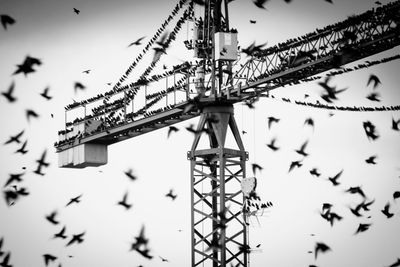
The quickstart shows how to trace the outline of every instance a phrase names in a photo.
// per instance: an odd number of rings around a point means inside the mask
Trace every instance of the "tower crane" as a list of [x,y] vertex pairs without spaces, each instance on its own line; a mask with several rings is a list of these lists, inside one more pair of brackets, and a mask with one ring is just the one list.
[[[59,157],[59,167],[72,168],[84,168],[88,166],[100,166],[107,163],[107,146],[199,116],[197,128],[192,130],[195,134],[194,141],[186,156],[190,162],[191,200],[191,266],[205,265],[226,267],[229,263],[238,266],[249,266],[248,223],[246,204],[249,195],[243,191],[243,182],[246,178],[246,162],[248,155],[243,144],[234,115],[234,103],[246,102],[249,106],[265,93],[277,88],[308,81],[315,75],[390,49],[400,45],[400,0],[370,10],[337,23],[265,49],[254,44],[242,50],[248,54],[247,62],[240,65],[236,30],[231,28],[228,13],[228,0],[205,0],[202,14],[196,18],[194,12],[194,1],[180,0],[166,20],[138,57],[138,62],[155,42],[161,51],[135,83],[123,84],[137,65],[135,60],[111,90],[92,98],[66,105],[66,122],[64,130],[59,131],[59,141],[54,144]],[[194,23],[194,39],[185,41],[186,47],[194,52],[196,63],[185,62],[162,74],[149,76],[168,46],[174,41],[176,35],[187,20]],[[182,14],[172,32],[163,36],[164,40],[156,42],[169,23],[180,13]],[[83,110],[83,115],[68,123],[67,112],[79,109]],[[198,148],[200,139],[205,135],[209,138],[209,147],[204,149]],[[228,133],[233,136],[235,147],[228,147],[225,143]],[[159,90],[150,94],[151,84],[157,84]],[[144,98],[138,99],[138,92],[144,92]]]

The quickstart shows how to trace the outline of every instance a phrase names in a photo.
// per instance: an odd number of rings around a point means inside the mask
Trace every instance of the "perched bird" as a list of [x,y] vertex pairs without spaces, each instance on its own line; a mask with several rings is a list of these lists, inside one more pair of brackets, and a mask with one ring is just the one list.
[[316,260],[319,252],[320,252],[324,253],[329,251],[331,250],[330,247],[323,243],[319,242],[317,242],[315,246],[314,255],[315,253],[315,258]]
[[295,150],[298,154],[299,154],[305,157],[309,155],[305,152],[305,149],[308,143],[308,140],[304,142],[300,148],[301,149]]
[[360,187],[358,186],[356,187],[351,187],[344,192],[347,192],[353,194],[358,194],[364,198],[366,197],[364,193]]
[[268,145],[267,143],[267,148],[268,146],[271,150],[275,151],[279,150],[279,147],[275,146],[276,139],[274,137]]
[[339,173],[338,173],[333,177],[328,177],[329,181],[331,181],[334,186],[338,186],[340,183],[337,181],[340,176],[342,175],[343,171],[342,169]]
[[91,70],[89,69],[85,70],[81,73],[89,74]]
[[11,136],[8,141],[5,142],[4,145],[9,144],[14,142],[19,144],[20,142],[19,138],[23,135],[24,131],[23,129],[22,131],[15,135],[16,136]]
[[124,195],[122,200],[117,203],[117,204],[122,206],[127,210],[129,210],[130,209],[132,205],[127,203],[128,192],[127,194],[127,191]]
[[130,180],[134,181],[138,178],[133,174],[133,170],[131,169],[128,170],[124,172],[125,174]]
[[76,204],[80,203],[81,200],[80,199],[82,196],[82,194],[78,196],[70,199],[70,201],[65,205],[67,206],[71,205],[73,203],[78,203]]
[[55,225],[59,224],[59,223],[56,219],[57,211],[52,211],[54,212],[50,213],[50,215],[46,215],[45,218],[51,223]]
[[376,75],[372,74],[369,77],[367,84],[368,87],[371,82],[373,83],[373,89],[377,89],[376,88],[380,83],[381,85],[381,81],[380,80]]
[[42,64],[41,60],[33,57],[27,56],[26,57],[23,63],[18,65],[17,66],[17,70],[12,74],[15,75],[20,73],[24,73],[25,76],[30,73],[35,72],[35,69],[32,68],[36,65],[40,65]]
[[268,129],[271,129],[272,123],[275,123],[273,122],[277,123],[281,120],[272,116],[269,117],[267,117],[268,121]]
[[0,16],[0,20],[2,25],[5,30],[7,30],[8,25],[12,25],[15,24],[16,20],[12,17],[8,15],[4,14],[1,14]]
[[263,169],[264,168],[259,165],[255,163],[253,163],[252,166],[252,170],[254,175],[255,175],[257,170],[262,171]]
[[13,266],[9,264],[11,254],[9,251],[4,257],[2,262],[0,264],[1,267],[13,267]]
[[363,127],[368,138],[369,139],[375,140],[380,137],[379,136],[378,134],[377,134],[375,125],[373,125],[370,121],[366,121],[364,122],[363,123]]
[[21,173],[17,174],[10,174],[10,176],[6,183],[5,183],[4,187],[6,187],[11,184],[15,182],[22,182],[22,180],[21,176],[25,174],[26,173]]
[[171,190],[164,196],[169,197],[173,200],[175,200],[177,196],[176,194],[173,194],[173,189],[169,189]]
[[44,254],[43,256],[45,263],[45,264],[47,267],[49,263],[54,262],[57,258],[57,257],[50,254]]
[[46,87],[42,93],[40,93],[41,96],[47,100],[51,100],[52,98],[52,97],[48,95],[49,87]]
[[81,11],[75,8],[73,8],[74,14],[75,12],[78,16],[80,12]]
[[375,155],[373,156],[371,156],[367,159],[364,161],[368,164],[372,164],[375,165],[376,164],[375,159],[378,157]]
[[393,194],[393,199],[396,200],[398,198],[400,198],[400,191],[395,191]]
[[373,92],[371,93],[365,97],[371,101],[380,102],[380,99],[377,97],[380,97],[380,94],[375,92]]
[[45,159],[47,151],[46,149],[42,154],[41,158],[38,160],[35,161],[38,163],[37,169],[33,172],[35,173],[42,176],[45,174],[41,172],[43,166],[44,167],[49,167],[50,163],[46,162]]
[[302,165],[301,161],[295,161],[291,162],[289,169],[288,173],[289,172],[290,172],[295,168],[293,167],[297,167],[300,168]]
[[129,44],[128,47],[130,47],[134,45],[141,45],[142,44],[141,41],[147,36],[142,36],[144,37],[141,37],[135,41]]
[[84,90],[86,88],[83,84],[79,82],[75,82],[74,85],[74,89],[76,94],[77,90]]
[[360,223],[358,228],[356,232],[354,233],[356,234],[367,231],[371,225],[372,224],[364,224]]
[[13,96],[13,94],[15,86],[15,82],[13,81],[6,92],[1,92],[2,95],[7,99],[9,103],[12,103],[16,101],[17,99],[17,98]]
[[314,169],[310,170],[310,174],[317,177],[320,177],[321,173],[320,174],[316,168],[312,168]]
[[264,4],[268,1],[266,0],[253,0],[253,2],[257,7],[261,9],[265,9]]
[[73,235],[71,239],[67,244],[66,246],[69,246],[75,243],[82,243],[84,241],[83,237],[85,233],[85,232],[75,235]]
[[174,126],[170,126],[168,131],[167,138],[169,138],[170,134],[173,132],[177,132],[180,130],[178,128]]
[[65,239],[68,237],[65,235],[66,230],[66,226],[64,226],[58,233],[54,234],[54,238],[58,238]]
[[390,210],[390,205],[391,204],[387,203],[384,208],[384,209],[380,211],[388,218],[390,218],[395,214],[391,213],[390,214],[389,208]]
[[27,141],[28,140],[26,140],[19,149],[14,152],[17,153],[25,154],[29,151],[27,149],[26,151]]
[[400,123],[400,119],[396,121],[392,116],[392,129],[396,131],[400,131],[399,125]]

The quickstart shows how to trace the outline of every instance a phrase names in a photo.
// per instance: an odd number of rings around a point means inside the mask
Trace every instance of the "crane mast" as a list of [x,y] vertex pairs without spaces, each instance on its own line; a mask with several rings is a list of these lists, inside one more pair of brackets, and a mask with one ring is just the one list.
[[[244,147],[234,116],[234,103],[253,101],[262,93],[284,86],[310,80],[312,76],[343,65],[392,48],[400,45],[400,1],[397,1],[316,31],[266,49],[261,49],[251,54],[247,62],[236,71],[232,71],[238,64],[237,32],[229,27],[228,0],[205,0],[202,16],[196,17],[193,13],[193,1],[189,1],[188,7],[183,18],[194,20],[194,39],[186,43],[187,48],[194,50],[194,56],[200,60],[194,65],[184,63],[160,78],[155,76],[149,78],[142,74],[140,82],[118,87],[95,99],[69,105],[66,109],[84,108],[84,116],[66,125],[66,129],[59,132],[60,140],[55,144],[59,157],[59,167],[82,168],[89,166],[99,166],[107,163],[107,146],[124,140],[200,116],[197,127],[194,131],[194,141],[186,156],[190,163],[191,219],[191,267],[203,265],[215,267],[224,267],[228,265],[249,267],[248,222],[249,210],[247,204],[250,197],[242,191],[243,182],[246,178],[246,162],[248,155]],[[154,94],[147,94],[147,84],[164,78],[167,84],[164,90]],[[134,110],[134,99],[137,91],[145,89],[145,103],[142,109]],[[166,106],[162,109],[151,113],[150,107],[167,97]],[[123,111],[114,125],[106,121],[106,116],[113,114],[119,110]],[[92,110],[92,114],[87,115],[86,107],[94,101],[102,101],[102,105]],[[200,141],[206,135],[208,139],[208,146],[200,148]],[[186,98],[180,102],[176,102],[176,94],[182,92]],[[173,105],[168,105],[168,94],[174,94]],[[118,99],[110,103],[110,98],[118,94],[124,94]],[[228,135],[234,143],[228,146],[226,142]],[[179,10],[188,0],[180,0]],[[168,87],[168,80],[173,77],[173,86]],[[194,88],[196,92],[195,97],[190,96]],[[133,112],[127,112],[129,106]]]

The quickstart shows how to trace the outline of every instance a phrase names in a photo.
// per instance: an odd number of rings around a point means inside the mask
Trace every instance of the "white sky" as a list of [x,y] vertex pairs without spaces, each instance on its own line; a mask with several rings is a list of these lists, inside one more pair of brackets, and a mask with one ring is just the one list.
[[[4,143],[9,137],[25,128],[24,140],[28,138],[28,153],[23,156],[13,152],[20,147],[14,144],[0,147],[0,184],[4,185],[10,173],[20,173],[25,165],[27,169],[22,186],[27,187],[31,194],[10,208],[0,200],[0,236],[4,237],[3,250],[12,251],[11,262],[14,266],[45,266],[41,254],[50,253],[56,255],[63,266],[159,266],[163,264],[174,266],[188,266],[190,259],[190,166],[186,156],[194,137],[183,128],[197,119],[175,125],[182,130],[167,139],[167,128],[109,146],[108,165],[98,168],[77,169],[59,169],[53,144],[64,123],[64,106],[71,102],[93,96],[108,89],[106,82],[115,82],[143,47],[126,48],[128,44],[142,36],[150,38],[176,3],[172,1],[116,1],[52,1],[48,0],[22,1],[3,0],[0,4],[0,13],[12,15],[18,21],[6,31],[0,29],[0,90],[4,91],[15,80],[17,103],[10,104],[0,96],[0,142]],[[250,231],[250,246],[261,244],[260,249],[251,254],[251,266],[258,267],[266,266],[283,267],[316,265],[321,266],[389,266],[400,256],[400,206],[393,201],[392,193],[400,190],[400,133],[391,130],[391,118],[400,119],[400,112],[374,112],[370,113],[338,112],[330,118],[327,111],[303,107],[262,98],[254,112],[239,104],[235,105],[235,113],[239,128],[249,132],[242,138],[250,155],[249,164],[256,162],[265,168],[258,177],[258,191],[264,201],[273,201],[274,207],[258,221],[252,217]],[[250,1],[236,0],[230,4],[231,26],[238,29],[239,44],[245,47],[254,41],[271,45],[341,20],[352,14],[358,14],[374,6],[374,1],[354,1],[336,0],[333,5],[321,0],[294,0],[288,5],[284,1],[272,0],[266,4],[268,11],[257,9]],[[383,84],[378,89],[382,96],[382,105],[400,105],[398,61],[388,63],[335,77],[332,81],[340,88],[349,86],[336,105],[376,106],[364,97],[372,90],[365,85],[371,72],[379,76]],[[343,193],[348,187],[361,185],[369,199],[376,199],[369,213],[372,217],[355,218],[347,208],[361,202],[360,197]],[[302,101],[304,93],[308,93],[311,100],[318,100],[321,89],[315,82],[274,91],[275,98],[286,97]],[[150,262],[135,252],[128,252],[131,243],[144,223],[154,258]],[[182,41],[187,36],[185,29],[160,63],[170,67],[190,58],[191,54],[184,51]],[[17,64],[21,63],[27,54],[44,61],[34,74],[12,76]],[[86,231],[84,243],[69,247],[51,236],[67,225],[67,236]],[[345,218],[332,227],[318,215],[323,202],[334,203],[333,210]],[[307,150],[311,155],[303,161],[303,167],[288,174],[289,162],[299,159],[295,152],[305,140],[310,140]],[[43,178],[31,173],[44,149],[48,149],[48,159],[51,164]],[[374,122],[381,137],[373,143],[367,140],[361,123],[367,120]],[[316,241],[324,242],[333,249],[314,261],[314,255],[306,252],[313,250]],[[116,204],[127,190],[133,207],[128,212]],[[43,217],[57,209],[61,226],[50,225]],[[327,178],[344,169],[340,187],[333,187]],[[29,107],[41,114],[38,120],[26,121],[24,111]],[[388,201],[395,216],[388,221],[380,211]],[[369,231],[353,236],[359,223],[373,223]],[[276,136],[280,151],[272,152],[264,145]],[[400,53],[397,48],[364,60],[374,60]],[[38,95],[47,85],[54,99],[48,102]],[[134,182],[128,181],[123,172],[131,167],[139,179]],[[83,193],[80,205],[65,207],[70,198]],[[282,121],[267,130],[267,116],[277,116]],[[88,89],[75,95],[72,84],[81,81]],[[179,195],[174,203],[163,196],[172,188]],[[312,117],[316,125],[314,131],[302,125],[307,117]],[[364,159],[376,154],[378,165],[366,165]],[[322,173],[320,178],[312,177],[308,171],[316,166]],[[170,263],[161,263],[158,255],[169,259]],[[73,11],[74,6],[82,11],[78,16]],[[87,69],[93,70],[89,75],[81,73]],[[250,19],[258,20],[256,24],[249,24]]]

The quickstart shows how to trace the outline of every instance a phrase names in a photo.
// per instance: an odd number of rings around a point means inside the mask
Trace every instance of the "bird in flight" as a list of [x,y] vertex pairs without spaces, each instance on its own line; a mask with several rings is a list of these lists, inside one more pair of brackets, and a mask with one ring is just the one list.
[[317,168],[312,168],[314,169],[310,170],[310,174],[314,176],[318,177],[322,174],[320,173],[319,173]]
[[52,212],[48,215],[45,216],[46,219],[51,223],[55,225],[59,224],[59,223],[56,219],[57,211],[54,211]]
[[331,177],[327,178],[330,180],[328,181],[331,181],[334,186],[338,186],[340,183],[337,181],[340,176],[342,175],[343,171],[342,169],[341,171],[334,176],[335,177]]
[[55,261],[56,259],[57,261],[57,257],[50,254],[44,254],[43,256],[45,263],[46,266],[48,266],[48,264]]
[[279,150],[279,147],[275,146],[276,139],[274,137],[268,145],[267,143],[267,148],[268,146],[271,150],[275,151]]
[[132,205],[127,203],[128,194],[127,191],[124,195],[122,200],[117,203],[117,204],[122,206],[127,210],[129,210],[130,209]]
[[369,77],[367,84],[368,87],[371,82],[373,85],[373,89],[376,89],[379,84],[381,84],[381,83],[380,79],[376,76],[377,75],[371,74]]
[[75,243],[80,243],[84,242],[83,235],[84,237],[85,232],[75,235],[73,235],[71,239],[67,244],[66,246],[69,246]]
[[354,233],[356,234],[367,231],[371,225],[372,224],[364,224],[360,223],[358,228],[356,232]]
[[362,187],[356,186],[358,187],[351,187],[344,192],[347,192],[353,194],[358,194],[364,198],[366,197],[365,194],[361,188]]
[[400,123],[400,119],[396,121],[392,116],[392,129],[396,131],[400,131],[399,125]]
[[81,73],[89,74],[91,70],[89,69],[85,70]]
[[387,203],[382,211],[381,209],[381,211],[388,219],[392,217],[393,217],[394,214],[389,211],[390,207],[390,205],[391,204]]
[[15,135],[16,136],[11,136],[8,141],[5,142],[4,145],[9,144],[14,142],[19,144],[20,142],[19,138],[23,135],[24,131],[23,129],[22,131]]
[[314,123],[313,119],[309,117],[309,118],[306,119],[304,123],[304,125],[308,125],[314,128]]
[[13,81],[6,92],[1,92],[2,95],[7,99],[9,103],[12,103],[16,101],[17,99],[13,94],[15,86],[15,82]]
[[7,30],[7,28],[10,24],[11,25],[15,24],[16,20],[12,17],[6,14],[1,14],[0,16],[0,20],[2,25],[5,30]]
[[393,194],[393,199],[396,200],[398,198],[400,198],[400,191],[395,191]]
[[170,134],[173,132],[177,132],[180,130],[178,128],[174,126],[170,126],[168,131],[167,138],[169,138]]
[[251,56],[255,53],[257,52],[261,52],[263,47],[268,43],[265,43],[260,45],[256,45],[254,41],[251,45],[246,48],[242,49],[242,52],[246,54],[248,55],[246,56]]
[[11,267],[13,266],[9,264],[11,254],[9,251],[4,257],[2,262],[0,264],[1,267]]
[[164,196],[169,197],[173,200],[175,200],[177,196],[176,194],[173,194],[173,189],[169,189],[171,190]]
[[308,140],[304,142],[300,148],[301,149],[295,150],[298,154],[299,154],[305,157],[309,155],[305,152],[305,149],[308,143]]
[[281,120],[272,116],[269,117],[267,117],[268,121],[268,129],[271,129],[272,123],[277,123]]
[[320,85],[326,92],[326,94],[322,94],[321,97],[323,99],[327,102],[332,104],[332,100],[337,100],[336,94],[340,93],[346,90],[347,90],[347,88],[339,89],[341,90],[336,90],[336,86],[329,86],[328,84],[331,78],[329,75],[323,82],[319,82],[318,85]]
[[377,157],[376,155],[372,156],[371,156],[367,159],[364,161],[368,164],[372,164],[374,165],[377,163],[375,161]]
[[375,125],[373,124],[369,121],[365,121],[364,123],[363,121],[363,127],[368,138],[369,139],[375,140],[380,137],[379,136],[378,134],[377,134]]
[[84,90],[86,88],[83,84],[79,82],[75,82],[74,85],[74,90],[76,94],[77,90]]
[[169,262],[167,259],[160,256],[158,257],[160,258],[162,262]]
[[6,187],[11,184],[15,182],[19,182],[18,183],[22,182],[22,180],[21,176],[25,174],[26,173],[21,173],[17,174],[10,174],[10,176],[6,183],[5,183],[4,187]]
[[26,117],[29,123],[31,117],[36,118],[40,117],[39,116],[39,114],[35,112],[35,111],[31,109],[27,109],[26,112]]
[[82,196],[82,194],[78,196],[70,199],[70,200],[66,205],[66,207],[74,203],[78,204],[79,202],[80,204],[81,199],[80,199]]
[[266,0],[253,0],[253,2],[257,7],[261,9],[265,9],[264,4],[268,1]]
[[128,170],[124,172],[125,174],[130,180],[134,181],[138,178],[133,174],[133,170],[131,169]]
[[78,16],[80,12],[81,11],[75,8],[73,8],[74,14],[75,12]]
[[324,253],[329,251],[331,250],[330,247],[325,244],[321,242],[317,242],[315,246],[314,255],[315,253],[315,258],[316,260],[319,252],[320,252]]
[[252,24],[256,24],[256,20],[250,20],[251,25]]
[[137,45],[141,45],[141,41],[146,37],[144,36],[142,37],[141,37],[135,41],[129,44],[128,47],[130,47],[134,45],[139,46]]
[[365,97],[371,101],[380,102],[380,99],[377,97],[380,97],[380,94],[375,92],[373,92],[371,93]]
[[48,95],[49,87],[46,87],[42,93],[40,93],[41,96],[47,100],[51,100],[52,98],[52,97]]
[[254,175],[255,175],[257,170],[262,171],[263,170],[263,166],[262,168],[259,164],[253,163],[252,166],[252,170]]
[[35,173],[42,176],[45,174],[41,172],[42,167],[49,167],[50,163],[46,162],[45,159],[47,151],[46,149],[42,154],[41,158],[35,162],[39,163],[38,164],[37,169],[33,172]]
[[20,153],[24,155],[25,154],[29,151],[27,149],[26,151],[27,141],[28,140],[26,140],[19,149],[14,152],[16,153]]
[[58,238],[65,239],[68,237],[65,235],[66,230],[66,226],[64,226],[61,230],[61,231],[55,234],[54,233],[54,238]]
[[291,162],[289,169],[288,173],[289,172],[290,172],[295,168],[293,167],[297,167],[300,168],[302,165],[301,161],[295,161]]
[[25,76],[30,73],[35,72],[35,69],[32,68],[36,65],[38,66],[42,64],[41,60],[33,57],[27,56],[26,57],[23,63],[18,65],[17,66],[17,70],[12,74],[15,75],[20,73],[24,73]]

